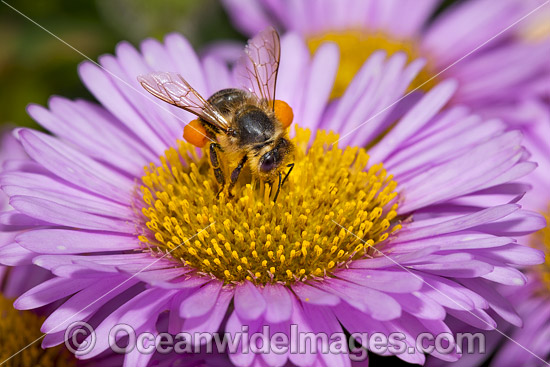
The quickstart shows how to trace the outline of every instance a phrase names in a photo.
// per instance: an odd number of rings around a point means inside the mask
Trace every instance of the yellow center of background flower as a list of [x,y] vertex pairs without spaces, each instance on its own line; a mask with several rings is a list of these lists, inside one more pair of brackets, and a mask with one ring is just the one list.
[[[145,228],[139,239],[148,250],[161,256],[167,253],[175,260],[201,274],[209,274],[228,283],[250,280],[258,284],[274,282],[289,283],[310,278],[329,276],[334,269],[345,267],[350,261],[368,256],[372,247],[387,239],[390,233],[399,229],[400,225],[395,223],[397,204],[392,204],[397,184],[384,169],[381,163],[368,166],[369,155],[363,149],[347,147],[343,150],[331,144],[339,139],[336,134],[319,131],[309,150],[310,131],[297,128],[296,136],[293,140],[296,145],[295,167],[282,188],[277,202],[273,203],[270,186],[257,183],[237,184],[234,198],[229,199],[223,194],[216,198],[217,186],[207,157],[198,158],[194,147],[180,141],[178,150],[171,147],[161,159],[162,166],[151,165],[145,169],[141,191],[144,204],[141,228]],[[349,230],[339,227],[336,222]]]
[[[318,35],[313,35],[307,38],[307,43],[312,55],[323,42],[334,42],[340,47],[340,58],[339,67],[333,89],[331,94],[331,98],[336,98],[342,96],[347,87],[366,60],[375,52],[381,50],[385,50],[389,57],[397,52],[404,52],[408,57],[409,62],[422,57],[417,44],[414,40],[403,40],[395,39],[385,34],[378,32],[371,32],[364,30],[351,30],[347,31],[323,33]],[[428,81],[434,74],[428,64],[421,71],[409,87],[409,91],[421,86],[420,88],[427,91],[437,83],[435,79]]]
[[545,9],[541,9],[535,13],[533,13],[528,22],[527,22],[519,29],[519,33],[520,39],[529,42],[535,43],[542,42],[546,41],[550,39],[550,8],[546,7]]
[[[544,215],[547,222],[547,226],[535,234],[535,238],[537,243],[536,247],[545,252],[545,263],[540,266],[540,272],[542,280],[546,285],[548,291],[550,291],[550,211]],[[539,244],[543,244],[541,249]]]
[[13,301],[7,299],[0,295],[0,363],[5,362],[1,366],[10,367],[29,366],[50,367],[57,366],[61,367],[68,366],[75,366],[77,360],[62,346],[51,348],[45,350],[41,348],[41,340],[35,341],[42,336],[40,328],[45,319],[29,311],[18,311],[13,308]]

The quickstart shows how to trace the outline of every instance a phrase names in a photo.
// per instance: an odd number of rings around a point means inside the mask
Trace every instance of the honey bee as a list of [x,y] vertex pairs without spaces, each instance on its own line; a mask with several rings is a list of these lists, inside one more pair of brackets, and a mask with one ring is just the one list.
[[[292,162],[295,148],[288,136],[287,128],[293,121],[293,110],[284,102],[275,99],[276,83],[280,59],[280,42],[278,33],[271,26],[249,41],[241,58],[237,64],[235,71],[244,89],[229,88],[218,91],[206,100],[179,74],[163,72],[158,72],[138,77],[138,80],[147,91],[157,98],[195,114],[198,118],[185,126],[183,136],[188,142],[200,148],[209,143],[210,162],[219,187],[218,196],[227,186],[229,196],[243,168],[247,164],[253,177],[272,184],[278,179],[278,187],[273,201],[276,201],[282,186],[294,166]],[[228,184],[222,165],[236,161],[236,165],[231,171]],[[288,167],[288,171],[283,178],[283,173]]]

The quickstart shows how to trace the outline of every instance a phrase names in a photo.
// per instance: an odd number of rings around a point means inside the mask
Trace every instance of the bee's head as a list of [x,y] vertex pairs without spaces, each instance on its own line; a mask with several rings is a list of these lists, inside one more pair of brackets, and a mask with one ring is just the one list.
[[258,170],[261,178],[266,181],[274,181],[277,177],[280,171],[284,169],[287,163],[292,159],[293,147],[292,143],[285,137],[279,137],[270,147],[271,149],[262,154],[258,162]]

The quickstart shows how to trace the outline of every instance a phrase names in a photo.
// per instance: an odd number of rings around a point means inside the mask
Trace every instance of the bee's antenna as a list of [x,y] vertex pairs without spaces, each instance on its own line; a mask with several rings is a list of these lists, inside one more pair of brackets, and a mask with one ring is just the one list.
[[292,171],[294,167],[295,164],[293,163],[291,163],[286,166],[289,167],[289,170],[286,174],[283,180],[282,181],[281,186],[284,185],[285,182],[288,177]]
[[279,179],[278,188],[274,198],[274,202],[276,202],[277,199],[281,188],[284,184],[286,180],[292,171],[294,166],[294,163],[291,163],[286,166],[291,168],[289,170],[287,173],[286,173],[284,178],[282,178],[280,171],[279,174]]

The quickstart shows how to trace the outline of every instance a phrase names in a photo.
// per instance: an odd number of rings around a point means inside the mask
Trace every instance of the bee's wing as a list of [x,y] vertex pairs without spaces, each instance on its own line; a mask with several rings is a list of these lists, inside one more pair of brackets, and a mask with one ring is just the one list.
[[236,67],[236,77],[243,87],[256,95],[261,100],[268,104],[269,108],[274,108],[275,93],[277,76],[280,60],[280,42],[278,32],[272,27],[268,27],[250,40],[245,48],[244,53]]
[[163,72],[156,72],[150,74],[138,77],[138,80],[145,89],[154,96],[166,102],[184,109],[200,117],[224,131],[227,131],[229,125],[227,121],[219,111],[206,100],[194,89],[189,84],[181,75],[175,73]]

